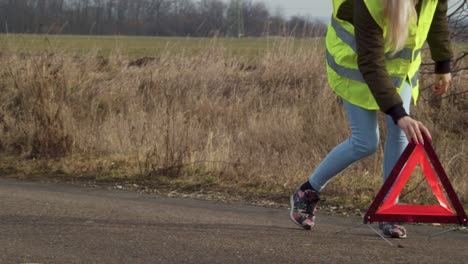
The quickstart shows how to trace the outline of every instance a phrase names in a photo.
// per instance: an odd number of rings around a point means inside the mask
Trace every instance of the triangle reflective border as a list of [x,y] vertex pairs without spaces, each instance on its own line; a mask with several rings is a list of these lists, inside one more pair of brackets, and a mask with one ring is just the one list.
[[[429,140],[426,137],[424,146],[419,144],[409,143],[373,202],[364,217],[364,223],[381,222],[404,222],[427,223],[442,223],[451,224],[468,225],[468,219],[462,206]],[[395,203],[397,199],[411,175],[413,171],[418,164],[419,164],[426,179],[439,203],[439,205],[413,205],[399,204]],[[443,191],[444,188],[451,203],[450,205]]]

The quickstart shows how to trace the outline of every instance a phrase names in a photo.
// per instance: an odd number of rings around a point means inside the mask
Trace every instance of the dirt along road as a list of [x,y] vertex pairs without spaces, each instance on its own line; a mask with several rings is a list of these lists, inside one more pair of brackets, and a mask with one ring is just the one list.
[[60,184],[31,183],[0,179],[0,263],[468,263],[468,234],[465,230],[453,232],[433,238],[427,237],[448,227],[408,225],[409,238],[402,240],[391,240],[396,245],[392,247],[365,226],[359,227],[343,233],[336,232],[360,223],[360,217],[345,217],[318,215],[319,222],[313,231],[302,230],[289,221],[287,208],[271,208],[185,199],[166,198],[155,195],[126,191],[97,189]]

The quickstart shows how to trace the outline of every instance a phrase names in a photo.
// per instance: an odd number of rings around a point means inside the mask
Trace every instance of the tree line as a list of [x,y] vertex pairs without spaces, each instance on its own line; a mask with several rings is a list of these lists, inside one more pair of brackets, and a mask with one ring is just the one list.
[[300,17],[285,18],[279,10],[273,15],[264,3],[247,0],[231,0],[226,2],[219,0],[0,0],[0,20],[3,24],[0,28],[0,33],[37,33],[60,34],[87,34],[104,35],[111,34],[134,35],[169,36],[192,36],[197,37],[220,36],[238,37],[242,36],[255,37],[268,35],[275,36],[305,36],[309,37],[322,36],[326,33],[326,27],[323,23]]

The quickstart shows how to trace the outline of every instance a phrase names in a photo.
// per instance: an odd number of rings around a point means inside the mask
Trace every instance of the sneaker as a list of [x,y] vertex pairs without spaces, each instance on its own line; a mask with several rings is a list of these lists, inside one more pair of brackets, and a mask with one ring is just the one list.
[[316,207],[320,199],[319,194],[315,191],[310,189],[308,190],[302,191],[300,187],[292,194],[290,201],[291,205],[290,215],[290,219],[296,224],[307,230],[309,230],[314,227],[315,223],[315,215]]
[[396,223],[380,223],[379,226],[382,231],[382,234],[387,237],[394,238],[406,238],[407,236],[407,232],[404,226],[401,225]]

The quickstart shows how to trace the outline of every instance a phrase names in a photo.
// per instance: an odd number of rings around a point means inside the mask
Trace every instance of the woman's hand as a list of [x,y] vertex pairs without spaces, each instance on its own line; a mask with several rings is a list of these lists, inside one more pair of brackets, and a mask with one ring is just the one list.
[[433,90],[435,95],[440,96],[441,96],[446,93],[447,93],[448,90],[452,79],[451,73],[446,73],[448,74],[435,74],[435,84]]
[[403,130],[407,137],[408,141],[418,144],[420,143],[424,146],[424,139],[422,134],[424,133],[428,139],[432,140],[432,138],[428,129],[420,122],[415,120],[408,116],[406,116],[400,119],[399,119],[397,123],[399,127]]

